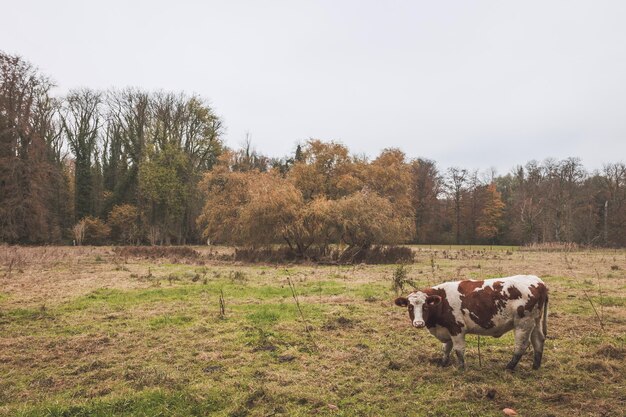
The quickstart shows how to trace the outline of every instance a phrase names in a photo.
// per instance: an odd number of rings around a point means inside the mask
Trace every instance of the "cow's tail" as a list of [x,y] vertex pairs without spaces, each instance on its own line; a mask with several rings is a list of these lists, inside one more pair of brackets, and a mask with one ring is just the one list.
[[542,330],[545,338],[546,335],[547,337],[547,326],[548,306],[548,296],[546,293],[546,296],[543,310],[542,325]]

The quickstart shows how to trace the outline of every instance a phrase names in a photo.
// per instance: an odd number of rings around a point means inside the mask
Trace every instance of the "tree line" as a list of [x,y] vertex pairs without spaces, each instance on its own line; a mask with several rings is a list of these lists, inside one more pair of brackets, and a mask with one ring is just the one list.
[[53,82],[22,58],[0,52],[0,241],[10,243],[161,244],[214,243],[253,246],[281,243],[299,256],[322,253],[339,243],[353,253],[375,244],[417,243],[474,244],[522,244],[552,242],[573,242],[586,245],[626,246],[626,164],[611,162],[598,171],[588,172],[578,159],[531,161],[503,176],[453,167],[442,171],[433,160],[407,157],[400,149],[385,149],[374,159],[352,154],[343,144],[311,139],[297,146],[293,155],[274,159],[256,152],[249,141],[238,151],[223,146],[223,123],[203,97],[173,92],[148,92],[138,89],[102,91],[76,89],[63,96],[53,96]]

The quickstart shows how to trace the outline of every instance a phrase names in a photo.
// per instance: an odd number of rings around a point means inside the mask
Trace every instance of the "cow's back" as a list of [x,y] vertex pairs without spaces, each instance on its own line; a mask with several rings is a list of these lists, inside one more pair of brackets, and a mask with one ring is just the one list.
[[463,332],[468,333],[489,335],[498,337],[512,329],[517,321],[525,317],[540,318],[547,296],[547,289],[542,280],[535,276],[529,275],[518,275],[509,277],[481,280],[469,280],[444,283],[435,287],[445,290],[448,301],[455,317],[458,322],[463,324]]

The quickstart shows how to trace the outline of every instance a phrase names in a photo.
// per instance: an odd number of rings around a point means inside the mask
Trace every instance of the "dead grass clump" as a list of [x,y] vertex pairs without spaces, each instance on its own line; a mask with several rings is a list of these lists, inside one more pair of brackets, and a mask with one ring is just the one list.
[[183,260],[190,261],[196,261],[201,258],[201,254],[193,248],[186,246],[124,246],[120,247],[114,247],[113,250],[115,254],[121,257],[128,258],[126,257],[148,259],[152,260],[157,259]]
[[230,271],[229,274],[229,278],[231,282],[241,284],[245,283],[247,280],[247,276],[246,276],[245,272],[238,270],[236,271]]
[[608,377],[612,377],[616,371],[620,371],[614,365],[604,360],[586,360],[588,361],[583,361],[577,366],[581,369],[595,375],[603,375]]
[[329,319],[322,327],[322,329],[327,330],[335,330],[339,329],[352,328],[355,324],[355,320],[354,320],[341,316],[335,318]]
[[526,245],[519,248],[520,251],[527,251],[531,252],[535,251],[542,252],[564,252],[577,251],[581,249],[580,245],[576,243],[572,242],[547,242],[545,243],[535,243]]
[[3,249],[0,253],[0,263],[3,267],[5,271],[5,276],[10,277],[16,271],[21,271],[26,265],[26,260],[25,256],[24,251],[20,250],[21,248],[14,246],[3,245]]
[[601,356],[612,359],[620,360],[624,360],[626,357],[626,349],[609,344],[603,344],[596,352],[596,356]]
[[162,370],[152,367],[150,368],[143,368],[139,369],[131,368],[127,369],[124,374],[124,379],[130,383],[135,389],[143,389],[149,387],[176,388],[178,385],[178,381]]
[[87,364],[84,364],[79,366],[74,370],[70,372],[70,375],[78,375],[94,371],[101,369],[105,369],[109,367],[109,364],[97,359]]
[[260,328],[257,328],[257,335],[251,343],[253,352],[265,351],[272,352],[277,350],[276,343],[273,336],[269,333]]

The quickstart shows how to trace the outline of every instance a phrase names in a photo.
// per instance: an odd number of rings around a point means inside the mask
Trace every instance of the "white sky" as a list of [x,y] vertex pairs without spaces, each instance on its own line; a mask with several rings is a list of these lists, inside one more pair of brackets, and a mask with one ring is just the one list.
[[603,162],[626,160],[626,2],[621,0],[509,1],[416,1],[234,1],[52,1],[0,0],[0,49],[23,56],[56,81],[59,94],[75,87],[107,88],[131,86],[198,93],[210,101],[227,126],[226,143],[237,148],[248,130],[258,151],[277,157],[293,151],[296,143],[310,137],[343,142],[354,152],[375,156],[384,147],[399,147],[411,157],[432,157],[443,167],[454,165],[485,169],[495,166],[500,174],[533,158],[579,156],[588,168],[599,168]]

